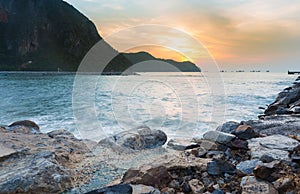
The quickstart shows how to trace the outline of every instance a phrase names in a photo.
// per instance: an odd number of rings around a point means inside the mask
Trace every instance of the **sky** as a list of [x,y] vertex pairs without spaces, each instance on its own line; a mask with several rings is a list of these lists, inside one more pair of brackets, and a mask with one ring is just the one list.
[[[201,43],[208,51],[216,61],[220,68],[225,70],[236,69],[285,71],[290,70],[300,70],[300,0],[212,0],[208,1],[200,0],[93,0],[65,0],[84,14],[94,22],[100,34],[104,39],[117,32],[140,25],[161,25],[176,29],[185,33]],[[140,45],[126,51],[133,52],[144,50],[149,52],[157,57],[164,58],[170,58],[181,61],[188,60],[193,60],[193,56],[187,56],[182,54],[182,52],[172,50],[172,45],[158,45],[154,46],[148,45]],[[159,34],[149,34],[143,37],[148,42],[154,41],[159,38],[169,37],[169,41],[186,49],[195,51],[197,48],[191,42],[176,35],[176,34],[161,30],[157,32]],[[135,41],[136,37],[128,35],[123,37],[129,42]]]

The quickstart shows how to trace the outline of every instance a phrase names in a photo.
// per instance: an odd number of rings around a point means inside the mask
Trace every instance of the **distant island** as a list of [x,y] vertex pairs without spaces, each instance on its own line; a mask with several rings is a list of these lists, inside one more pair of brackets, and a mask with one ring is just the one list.
[[[77,10],[71,5],[61,0],[41,0],[37,1],[33,0],[0,0],[0,71],[52,71],[75,72],[83,58],[93,45],[102,40],[93,22]],[[190,62],[177,62],[172,60],[158,59],[145,52],[137,53],[119,53],[107,66],[104,71],[107,72],[122,72],[137,63],[150,60],[155,60],[168,63],[179,69],[177,71],[188,72],[199,72],[200,70],[196,65]],[[162,71],[170,71],[165,68],[162,67]],[[145,68],[150,71],[152,68]],[[163,67],[164,63],[159,63]],[[153,62],[147,65],[153,65]]]

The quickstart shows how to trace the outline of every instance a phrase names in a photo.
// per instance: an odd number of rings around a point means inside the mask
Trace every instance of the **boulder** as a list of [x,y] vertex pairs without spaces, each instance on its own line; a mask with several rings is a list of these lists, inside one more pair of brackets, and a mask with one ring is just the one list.
[[240,124],[240,123],[234,121],[231,121],[227,122],[216,128],[218,129],[215,130],[227,133],[234,133],[234,132],[236,129]]
[[38,129],[40,129],[38,125],[35,122],[27,120],[22,120],[24,121],[18,121],[13,123],[8,126],[9,128],[13,128],[16,127],[21,126],[29,128],[32,132],[37,132],[41,131]]
[[236,168],[233,164],[229,162],[224,160],[214,159],[214,160],[208,163],[207,166],[207,170],[208,174],[213,175],[220,175],[224,173],[233,174],[237,173],[236,172]]
[[204,139],[212,141],[223,144],[227,144],[228,143],[235,138],[235,136],[231,134],[217,131],[210,131],[206,132],[203,136],[203,140]]
[[250,175],[254,174],[253,173],[254,168],[259,164],[262,163],[257,159],[252,159],[254,160],[249,160],[243,161],[236,165],[237,170],[243,174]]
[[187,139],[171,139],[167,144],[168,148],[170,148],[175,150],[184,151],[182,150],[192,149],[198,147],[199,147],[199,145],[191,140]]
[[258,135],[251,126],[247,125],[240,125],[239,127],[235,129],[234,133],[239,139],[246,140],[256,137],[258,137]]
[[132,194],[133,192],[133,188],[128,184],[119,184],[121,185],[117,185],[106,187],[99,189],[88,192],[85,194]]
[[151,149],[155,148],[160,147],[165,144],[167,140],[167,136],[163,131],[159,130],[152,130],[148,127],[144,126],[142,126],[131,130],[122,132],[111,137],[104,139],[99,142],[99,144],[103,145],[108,144],[106,145],[111,146],[111,144],[115,144],[124,148],[127,148],[133,150],[138,150]]
[[247,176],[243,177],[241,182],[240,185],[242,188],[242,193],[245,194],[257,194],[255,193],[264,194],[278,194],[278,192],[273,186],[273,185],[265,181],[259,180],[257,179],[253,176]]

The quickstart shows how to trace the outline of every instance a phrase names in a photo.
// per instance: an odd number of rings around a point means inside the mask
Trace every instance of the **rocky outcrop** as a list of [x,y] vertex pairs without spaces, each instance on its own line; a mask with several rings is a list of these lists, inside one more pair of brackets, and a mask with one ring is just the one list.
[[97,168],[94,165],[88,166],[87,155],[90,151],[82,140],[78,140],[70,133],[64,130],[55,131],[48,134],[44,134],[35,132],[31,132],[31,127],[39,127],[35,123],[27,121],[17,122],[11,125],[7,129],[3,128],[0,132],[0,146],[1,150],[0,159],[0,193],[60,193],[79,184],[81,184],[87,181],[91,178],[91,172]]
[[69,4],[61,0],[42,0],[38,1],[32,0],[0,0],[0,13],[1,17],[0,24],[0,70],[32,70],[55,71],[59,68],[63,71],[75,71],[88,50],[101,39],[94,24],[86,17]]
[[275,101],[269,105],[267,109],[265,111],[265,115],[272,115],[279,114],[277,115],[286,114],[300,114],[300,81],[300,77],[298,77],[295,83],[290,87],[285,88],[281,93],[279,93]]

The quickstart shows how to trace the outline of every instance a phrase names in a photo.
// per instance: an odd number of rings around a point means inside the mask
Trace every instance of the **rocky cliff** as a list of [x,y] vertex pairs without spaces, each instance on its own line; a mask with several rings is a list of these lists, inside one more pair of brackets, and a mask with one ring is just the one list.
[[[61,0],[0,0],[0,71],[17,71],[21,70],[26,71],[56,71],[59,69],[62,71],[76,71],[82,59],[92,46],[102,39],[98,33],[96,27],[90,20],[69,4]],[[119,54],[116,58],[111,61],[107,67],[106,71],[122,72],[133,64],[121,54]],[[181,64],[182,71],[186,71],[185,64]],[[194,72],[195,64],[191,70]],[[141,60],[148,60],[146,58]]]
[[0,0],[0,70],[50,70],[55,71],[59,68],[66,71],[74,71],[86,53],[95,43],[101,39],[93,23],[69,4],[61,0]]

